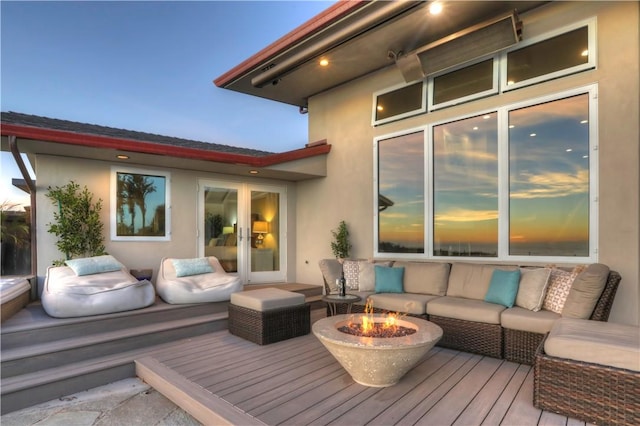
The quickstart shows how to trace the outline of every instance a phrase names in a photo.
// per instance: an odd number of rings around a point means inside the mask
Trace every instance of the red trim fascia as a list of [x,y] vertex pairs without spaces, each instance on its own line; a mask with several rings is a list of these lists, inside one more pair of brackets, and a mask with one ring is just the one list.
[[183,158],[223,163],[227,163],[257,167],[265,167],[281,163],[328,153],[332,149],[330,145],[321,145],[282,153],[270,154],[258,157],[241,154],[236,154],[196,149],[149,142],[129,140],[96,135],[70,132],[11,124],[2,124],[1,135],[6,136],[13,135],[20,138],[38,140],[92,148],[109,149],[132,152],[161,155]]
[[229,83],[255,67],[269,58],[291,47],[313,33],[333,23],[348,14],[366,5],[371,0],[340,0],[318,15],[296,28],[273,43],[225,73],[214,80],[214,84],[218,87],[223,87]]

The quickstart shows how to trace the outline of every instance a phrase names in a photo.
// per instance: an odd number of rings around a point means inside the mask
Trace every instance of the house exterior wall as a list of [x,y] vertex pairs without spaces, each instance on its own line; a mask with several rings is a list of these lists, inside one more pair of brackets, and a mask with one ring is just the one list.
[[597,17],[597,69],[564,77],[483,99],[375,127],[371,126],[372,93],[404,82],[400,71],[393,66],[313,97],[309,103],[309,140],[326,139],[333,147],[328,157],[326,178],[298,183],[297,225],[300,230],[313,230],[315,237],[310,245],[307,233],[300,233],[297,242],[297,282],[321,284],[323,280],[317,264],[320,259],[333,256],[330,249],[331,233],[342,219],[347,222],[353,247],[351,258],[371,258],[374,250],[373,232],[374,176],[373,138],[448,119],[597,83],[599,95],[599,118],[598,122],[599,158],[598,178],[599,182],[599,260],[623,276],[609,321],[639,325],[640,240],[639,205],[640,184],[639,73],[639,2],[554,2],[520,16],[524,23],[524,37],[529,38],[593,17]]
[[[157,276],[160,261],[164,257],[189,258],[198,256],[198,198],[197,184],[200,179],[230,180],[238,183],[240,178],[211,173],[192,172],[178,169],[151,167],[140,165],[43,155],[38,155],[36,159],[37,181],[37,212],[38,270],[39,291],[41,293],[47,267],[56,260],[65,258],[56,247],[56,236],[47,232],[48,224],[53,222],[53,214],[57,207],[45,196],[49,187],[63,186],[73,181],[93,193],[94,201],[102,200],[101,218],[104,225],[104,231],[106,251],[130,269],[153,268],[153,283]],[[110,183],[112,166],[171,172],[170,194],[171,206],[171,240],[164,242],[126,241],[110,241]],[[251,183],[267,183],[287,186],[288,215],[287,213],[289,237],[287,251],[294,254],[295,230],[295,185],[291,183],[251,179]],[[296,262],[290,261],[287,276],[294,277],[293,268]]]

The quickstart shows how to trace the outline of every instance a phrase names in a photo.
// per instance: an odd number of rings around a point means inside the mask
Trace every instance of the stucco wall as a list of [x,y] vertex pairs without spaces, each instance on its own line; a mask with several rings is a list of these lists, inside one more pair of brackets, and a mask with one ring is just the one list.
[[[104,228],[106,250],[129,268],[153,268],[154,283],[162,257],[188,258],[198,256],[197,217],[198,211],[197,186],[199,179],[230,179],[238,183],[240,178],[211,173],[193,172],[168,168],[147,167],[138,165],[39,155],[36,161],[37,187],[37,205],[38,277],[41,290],[47,267],[54,261],[65,257],[56,248],[56,237],[47,231],[47,224],[53,222],[53,213],[56,208],[46,196],[48,186],[63,186],[72,180],[79,184],[81,188],[85,186],[94,194],[94,201],[102,198],[103,204],[101,215]],[[171,241],[164,242],[124,241],[110,241],[110,189],[111,169],[114,165],[119,166],[171,172]],[[256,179],[252,179],[250,183],[276,183],[287,186],[289,240],[287,251],[294,254],[290,259],[295,259],[295,189],[295,184]],[[294,260],[289,265],[288,277],[293,277]]]
[[639,195],[640,191],[639,106],[639,2],[564,2],[552,3],[522,16],[525,37],[532,37],[597,15],[598,55],[596,69],[435,112],[376,127],[371,126],[372,93],[403,82],[402,76],[394,66],[314,97],[309,102],[309,140],[326,139],[332,146],[327,165],[327,178],[298,183],[297,226],[302,230],[312,230],[317,237],[309,245],[306,233],[301,233],[297,241],[297,282],[322,284],[318,264],[319,259],[332,256],[330,248],[331,235],[330,230],[336,228],[340,220],[345,220],[349,226],[353,248],[352,257],[367,258],[373,255],[373,202],[374,198],[373,167],[373,138],[443,120],[596,83],[599,91],[599,261],[620,272],[623,278],[614,303],[610,321],[632,324],[640,324],[639,260],[640,250]]

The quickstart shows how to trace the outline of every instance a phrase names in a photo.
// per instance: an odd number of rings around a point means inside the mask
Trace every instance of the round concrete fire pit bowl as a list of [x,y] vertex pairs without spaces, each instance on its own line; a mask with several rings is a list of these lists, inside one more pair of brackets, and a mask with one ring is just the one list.
[[[353,323],[361,323],[363,314],[348,314],[328,317],[320,320],[313,324],[312,329],[314,334],[352,377],[355,382],[369,387],[387,387],[396,384],[438,341],[442,336],[442,328],[428,321],[412,317],[404,317],[397,320],[397,324],[401,326],[416,329],[415,333],[407,336],[397,337],[362,337],[349,334],[339,331],[340,327]],[[372,315],[373,322],[384,322],[385,315]]]

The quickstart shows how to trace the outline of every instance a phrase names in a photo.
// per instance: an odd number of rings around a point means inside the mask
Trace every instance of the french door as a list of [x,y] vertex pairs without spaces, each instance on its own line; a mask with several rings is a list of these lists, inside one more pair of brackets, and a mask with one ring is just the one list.
[[239,182],[211,180],[199,180],[199,210],[198,248],[200,256],[215,256],[227,272],[239,275],[244,283],[249,284],[286,281],[286,188],[280,186],[248,184]]

